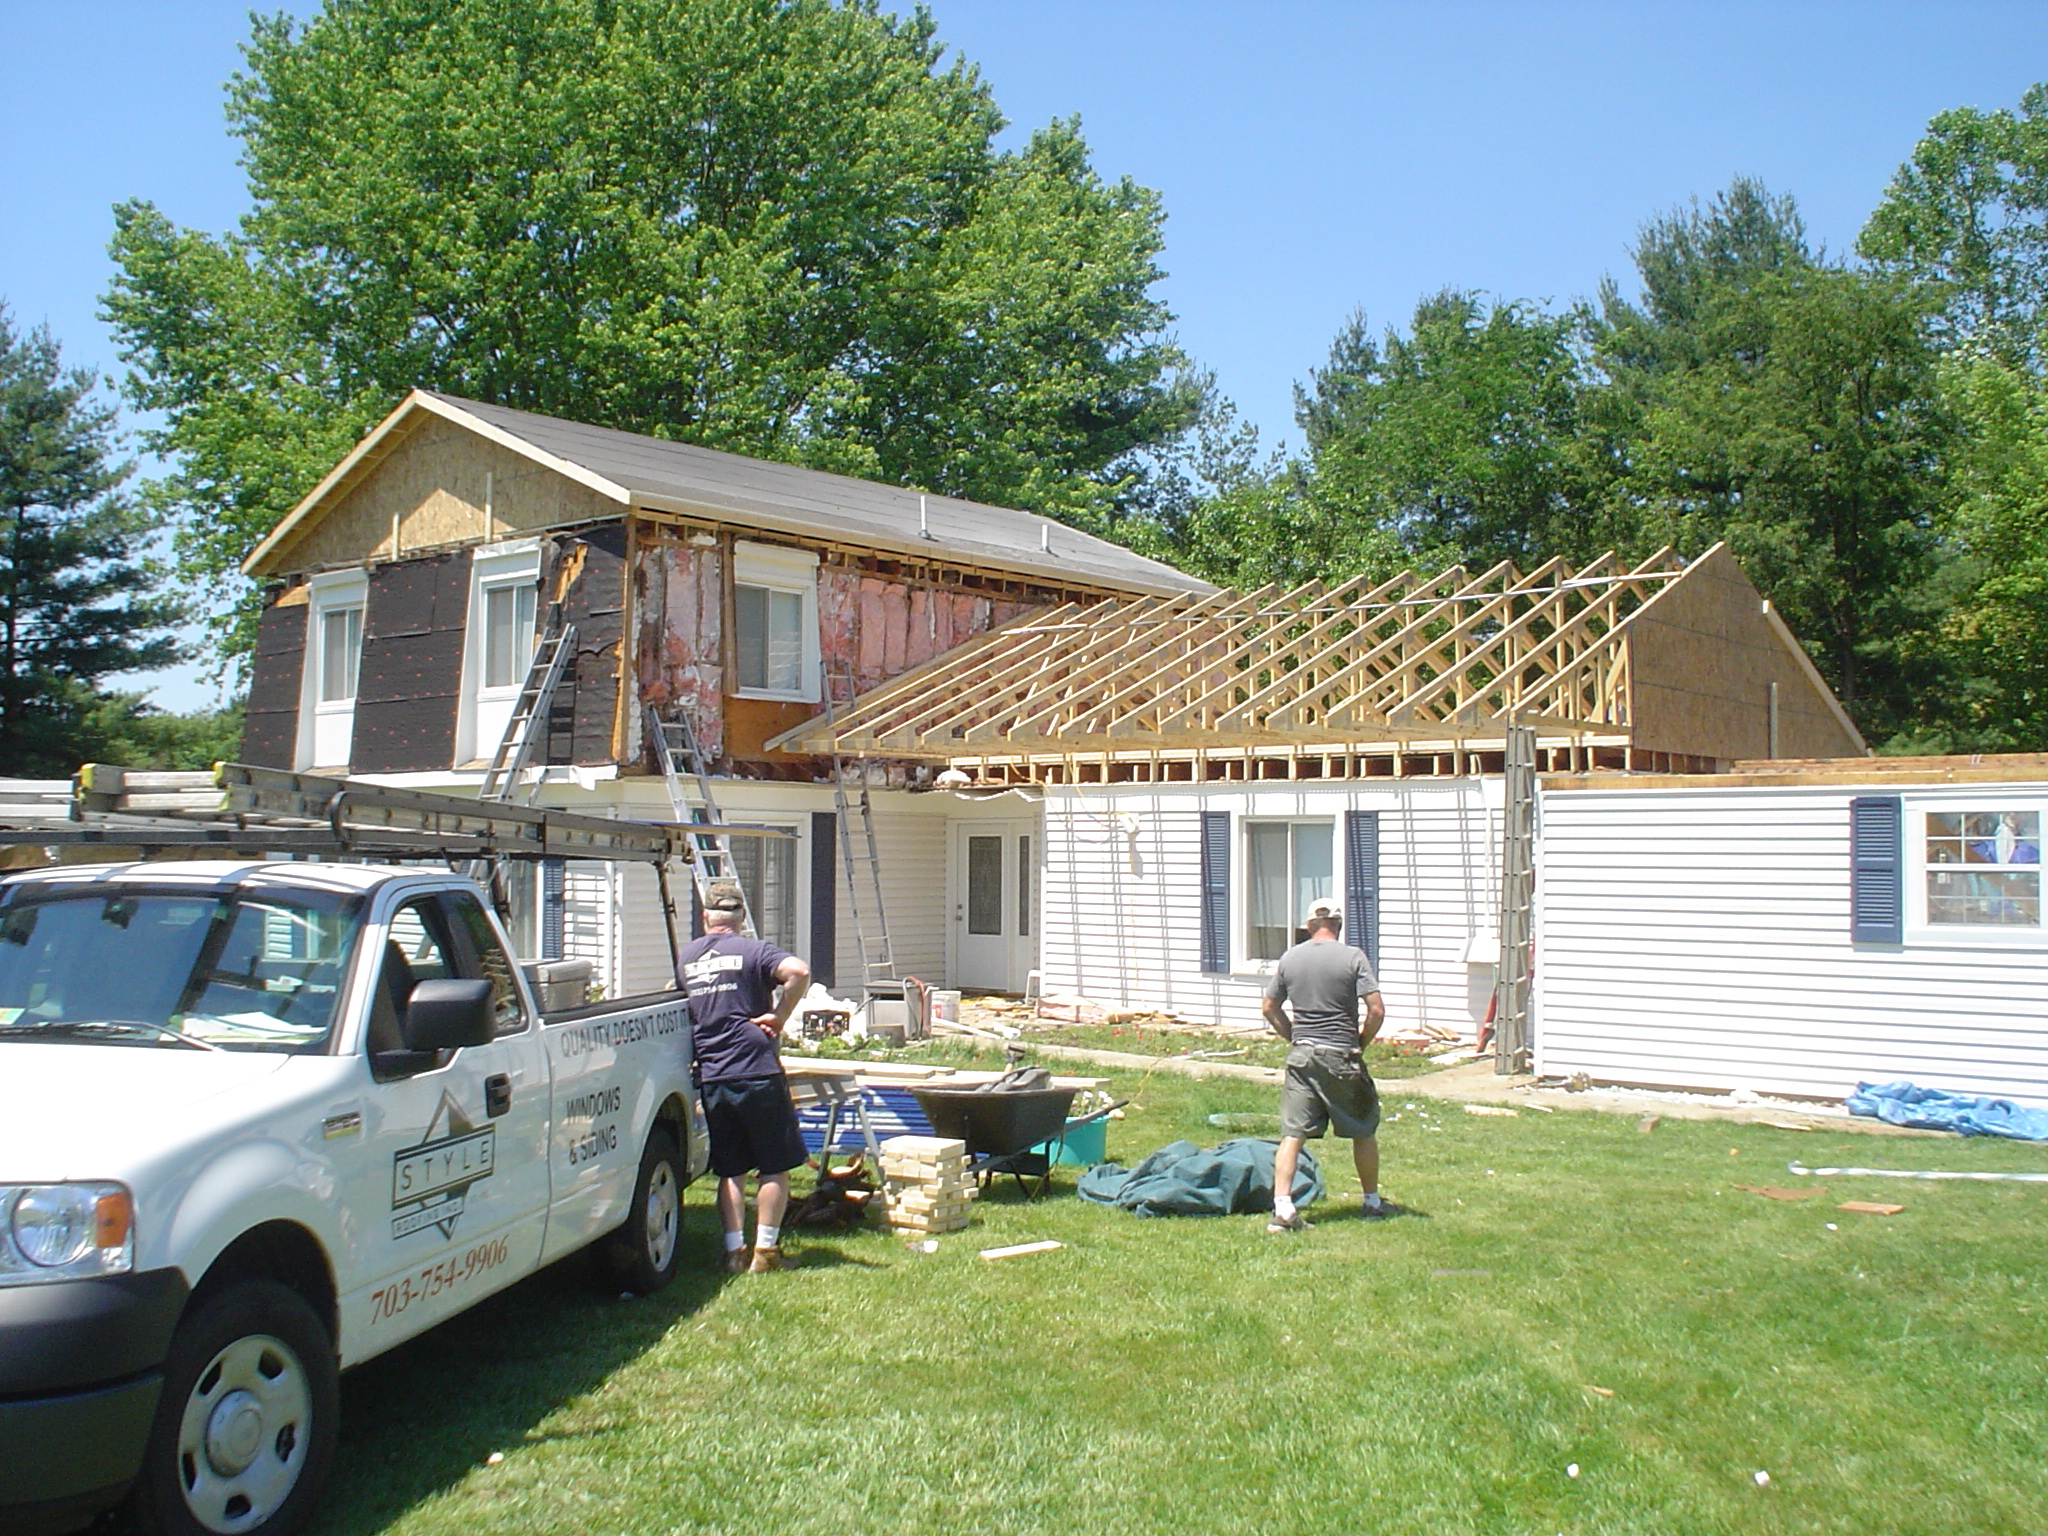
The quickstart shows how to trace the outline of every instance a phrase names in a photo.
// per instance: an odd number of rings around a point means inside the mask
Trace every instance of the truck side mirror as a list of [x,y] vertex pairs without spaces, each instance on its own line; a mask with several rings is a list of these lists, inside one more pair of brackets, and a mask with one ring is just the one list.
[[428,979],[415,983],[403,1018],[402,1035],[407,1051],[434,1052],[490,1043],[495,1034],[492,982],[482,979]]

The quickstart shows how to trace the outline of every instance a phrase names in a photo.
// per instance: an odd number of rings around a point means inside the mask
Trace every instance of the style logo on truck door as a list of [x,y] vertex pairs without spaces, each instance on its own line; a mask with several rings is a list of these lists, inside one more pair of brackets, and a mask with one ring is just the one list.
[[395,1241],[432,1227],[450,1239],[464,1211],[469,1187],[494,1173],[495,1126],[476,1127],[452,1096],[445,1089],[421,1143],[394,1153],[392,1196],[392,1235]]

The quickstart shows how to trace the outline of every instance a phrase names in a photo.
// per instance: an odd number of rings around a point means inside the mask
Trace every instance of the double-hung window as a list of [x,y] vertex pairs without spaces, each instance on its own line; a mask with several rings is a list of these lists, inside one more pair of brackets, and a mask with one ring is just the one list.
[[1245,870],[1245,942],[1247,958],[1254,962],[1273,962],[1303,936],[1299,921],[1315,901],[1335,898],[1334,821],[1326,819],[1247,819],[1244,823]]
[[1995,790],[1859,796],[1851,804],[1851,936],[1857,944],[2048,946],[2042,890],[2042,831],[2048,816],[2048,798],[2035,791]]
[[363,641],[367,580],[361,571],[315,577],[309,585],[309,611],[300,737],[296,756],[300,767],[345,767],[350,764]]
[[820,652],[817,610],[817,558],[807,551],[741,542],[735,549],[733,585],[733,691],[741,696],[813,702],[819,697]]
[[537,633],[539,549],[531,543],[478,550],[474,556],[464,668],[464,695],[458,737],[458,761],[488,760],[501,741],[533,661]]

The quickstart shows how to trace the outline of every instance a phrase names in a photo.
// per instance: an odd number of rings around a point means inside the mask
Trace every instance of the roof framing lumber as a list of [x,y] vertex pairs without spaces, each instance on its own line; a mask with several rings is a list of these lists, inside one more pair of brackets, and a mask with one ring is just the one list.
[[1078,753],[1294,748],[1345,743],[1497,740],[1511,721],[1565,734],[1627,738],[1631,695],[1628,635],[1631,619],[1693,568],[1666,549],[1628,568],[1611,552],[1577,569],[1557,558],[1525,574],[1506,562],[1478,574],[1457,566],[1435,573],[1278,588],[1071,603],[1017,620],[863,696],[831,722],[816,718],[772,743],[785,750],[932,759],[1071,757]]

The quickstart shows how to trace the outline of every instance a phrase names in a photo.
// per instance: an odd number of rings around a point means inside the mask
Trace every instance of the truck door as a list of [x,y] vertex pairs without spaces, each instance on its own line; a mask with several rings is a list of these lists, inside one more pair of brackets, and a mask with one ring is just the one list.
[[[363,1045],[366,1075],[361,1132],[347,1156],[338,1158],[359,1286],[342,1299],[345,1355],[352,1360],[376,1353],[442,1319],[534,1268],[541,1251],[548,1193],[549,1082],[536,1022],[523,1005],[509,957],[474,893],[443,890],[406,899],[370,939],[381,942]],[[405,1050],[401,1025],[410,991],[419,981],[443,977],[491,980],[498,1033],[491,1042],[451,1052],[417,1053]]]

